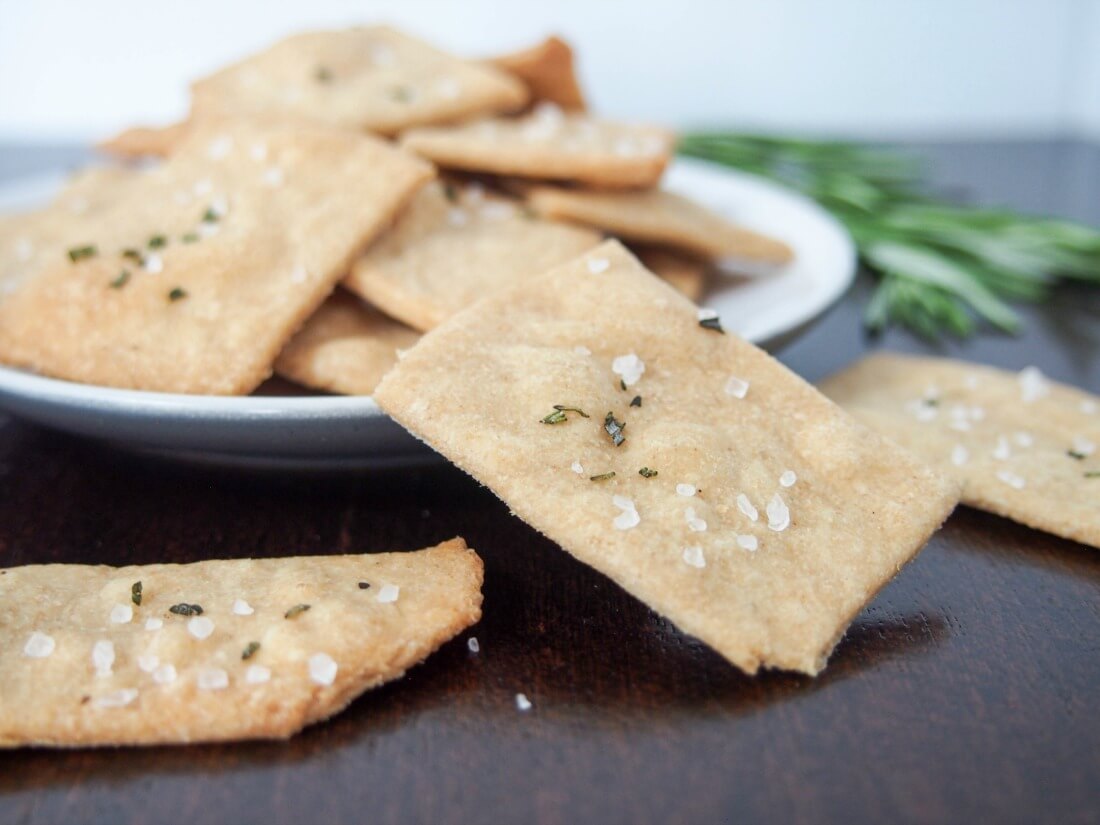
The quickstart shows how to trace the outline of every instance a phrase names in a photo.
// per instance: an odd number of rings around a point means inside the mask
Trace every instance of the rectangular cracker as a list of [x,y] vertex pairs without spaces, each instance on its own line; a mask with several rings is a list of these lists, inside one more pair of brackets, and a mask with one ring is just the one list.
[[1044,378],[1033,366],[1016,373],[966,362],[879,352],[820,383],[821,390],[870,427],[881,432],[962,484],[962,502],[1038,529],[1094,547],[1100,547],[1100,397]]
[[419,330],[427,330],[484,295],[538,275],[547,269],[571,259],[600,242],[600,236],[592,230],[533,218],[516,203],[485,192],[479,185],[462,186],[449,182],[424,186],[394,226],[357,261],[343,284],[389,315]]
[[396,363],[399,351],[412,347],[421,336],[416,331],[388,317],[348,292],[338,289],[317,311],[283,349],[275,363],[277,373],[306,387],[347,395],[370,395],[383,375]]
[[538,179],[562,180],[607,187],[650,187],[658,182],[671,156],[674,136],[666,130],[657,127],[598,120],[582,113],[565,113],[553,104],[541,103],[529,114],[513,118],[488,118],[456,126],[414,129],[402,134],[401,144],[447,169]]
[[[426,164],[377,139],[337,130],[267,127],[236,120],[193,132],[184,146],[167,163],[148,172],[92,220],[76,219],[55,207],[44,218],[66,239],[24,285],[0,304],[0,361],[62,378],[110,386],[183,393],[244,394],[270,375],[273,361],[288,339],[329,293],[353,260],[433,172]],[[65,250],[95,245],[97,255],[72,261]],[[164,246],[152,249],[155,238],[163,238]]]
[[[459,538],[432,548],[405,553],[205,561],[186,565],[162,564],[122,567],[50,564],[0,570],[0,747],[136,745],[285,738],[340,711],[364,691],[397,678],[480,617],[483,563]],[[169,609],[177,605],[201,607],[201,615],[182,615]],[[132,593],[136,583],[141,585],[140,605]]]
[[527,194],[527,202],[538,213],[551,218],[573,222],[601,229],[625,240],[667,245],[709,259],[774,264],[783,264],[793,257],[792,249],[784,242],[738,225],[686,197],[660,189],[633,192],[613,192],[540,186],[531,188]]
[[492,65],[517,77],[527,85],[532,101],[546,101],[555,104],[568,111],[582,111],[586,109],[585,99],[576,74],[573,51],[569,44],[557,36],[550,36],[536,45],[519,51],[497,56],[488,60]]
[[383,380],[373,396],[391,416],[499,495],[518,516],[750,674],[765,665],[816,674],[851,620],[925,543],[957,502],[957,486],[861,425],[761,350],[729,334],[701,327],[695,307],[613,241],[522,286],[487,298],[428,333]]
[[709,270],[708,264],[703,261],[658,247],[652,246],[632,247],[631,250],[639,259],[645,268],[662,278],[691,300],[698,303],[706,289]]
[[296,34],[192,85],[192,117],[201,122],[211,117],[242,116],[323,125],[392,135],[414,126],[450,122],[475,116],[517,110],[525,104],[529,94],[521,81],[492,66],[451,56],[407,35],[384,26]]

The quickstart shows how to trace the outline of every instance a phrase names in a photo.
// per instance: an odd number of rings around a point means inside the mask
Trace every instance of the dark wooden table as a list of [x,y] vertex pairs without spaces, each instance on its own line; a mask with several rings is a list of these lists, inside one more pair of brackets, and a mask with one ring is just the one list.
[[[356,701],[347,712],[285,743],[62,752],[24,750],[0,754],[0,822],[202,823],[445,822],[1087,822],[1100,820],[1100,552],[961,508],[912,565],[858,618],[818,680],[773,672],[749,679],[517,520],[493,496],[447,465],[345,478],[267,478],[194,470],[149,463],[0,417],[0,563],[188,561],[211,557],[412,549],[461,533],[486,559],[485,618],[476,630],[482,653],[472,657],[460,637],[402,680]],[[1100,222],[1100,150],[1073,143],[926,145],[939,179],[964,195]],[[1054,378],[1100,390],[1100,301],[1080,290],[1065,290],[1050,308],[1027,312],[1028,332],[1019,338],[983,337],[945,351],[1012,368],[1035,363]],[[815,380],[875,346],[928,350],[901,332],[869,342],[857,323],[867,288],[861,284],[817,326],[781,355],[794,370]],[[0,147],[0,176],[72,160],[81,154],[73,149]],[[513,696],[522,690],[534,701],[530,713],[517,712]]]

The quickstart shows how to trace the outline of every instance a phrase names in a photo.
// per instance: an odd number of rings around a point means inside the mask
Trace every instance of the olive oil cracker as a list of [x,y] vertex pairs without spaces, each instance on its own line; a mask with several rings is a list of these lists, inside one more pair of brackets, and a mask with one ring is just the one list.
[[414,345],[420,336],[416,331],[388,317],[356,297],[343,290],[337,290],[317,311],[287,345],[276,360],[275,369],[280,375],[305,386],[325,391],[349,395],[370,395],[381,378],[397,361],[398,353]]
[[462,185],[448,181],[431,183],[420,191],[392,229],[381,237],[356,263],[343,284],[391,316],[421,331],[430,329],[454,313],[493,291],[538,277],[546,269],[569,260],[600,242],[600,236],[591,230],[536,218],[523,210],[521,204],[488,193],[477,184]]
[[163,165],[148,172],[90,220],[72,215],[55,205],[39,216],[68,239],[0,304],[0,361],[61,378],[109,386],[182,393],[245,394],[270,375],[273,362],[285,343],[328,294],[356,257],[433,173],[428,165],[376,138],[337,130],[272,127],[233,120],[191,133],[185,146]]
[[863,426],[761,350],[723,331],[720,323],[642,267],[620,244],[611,241],[518,287],[489,296],[426,334],[384,378],[373,396],[400,423],[498,494],[518,516],[750,674],[765,666],[817,674],[851,620],[923,545],[951,511],[958,498],[957,486]]
[[132,745],[285,738],[340,711],[364,691],[397,678],[480,617],[482,562],[459,538],[432,548],[405,553],[205,561],[186,565],[161,564],[121,567],[52,564],[9,568],[0,574],[0,747]]
[[673,134],[658,127],[599,120],[582,113],[568,113],[552,103],[540,103],[529,114],[512,118],[487,118],[449,127],[426,127],[402,133],[401,144],[447,169],[538,179],[562,180],[607,187],[648,187],[656,184],[669,161],[673,146]]
[[1032,366],[1016,373],[961,361],[883,353],[870,356],[821,383],[821,390],[863,422],[897,442],[963,485],[962,502],[1080,543],[1100,548],[1100,397],[1048,379]]

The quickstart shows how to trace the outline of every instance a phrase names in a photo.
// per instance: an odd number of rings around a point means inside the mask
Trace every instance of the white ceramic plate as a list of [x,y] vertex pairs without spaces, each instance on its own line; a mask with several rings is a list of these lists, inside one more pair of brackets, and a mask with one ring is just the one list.
[[[255,395],[248,397],[191,396],[110,389],[45,378],[0,367],[0,409],[48,427],[113,443],[124,448],[190,462],[277,470],[371,468],[429,460],[435,455],[405,432],[365,397]],[[781,270],[754,279],[717,276],[702,303],[718,311],[725,327],[762,346],[775,348],[798,334],[842,295],[855,275],[855,252],[851,239],[838,223],[811,201],[760,178],[698,161],[677,158],[667,171],[666,186],[703,203],[744,225],[785,240],[795,250],[795,260]],[[10,182],[0,187],[0,211],[32,208],[51,197],[64,180],[57,174]]]

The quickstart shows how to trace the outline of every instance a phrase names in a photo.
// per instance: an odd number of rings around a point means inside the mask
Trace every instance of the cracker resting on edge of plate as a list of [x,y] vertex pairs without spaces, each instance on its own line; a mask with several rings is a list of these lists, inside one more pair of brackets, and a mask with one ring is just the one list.
[[378,310],[342,289],[337,289],[295,335],[280,354],[275,364],[276,371],[284,377],[308,387],[348,395],[370,395],[381,378],[398,360],[398,351],[411,348],[421,336],[418,332],[384,315]]
[[270,127],[235,120],[192,132],[185,146],[164,164],[146,173],[92,220],[70,215],[61,207],[41,213],[42,220],[66,229],[68,240],[55,255],[0,304],[0,361],[60,378],[109,386],[182,393],[245,394],[269,376],[279,350],[349,269],[352,261],[433,173],[428,165],[376,138],[337,130]]
[[423,332],[486,294],[538,276],[550,267],[569,261],[601,241],[599,234],[584,228],[534,218],[523,211],[522,204],[487,193],[479,184],[462,185],[450,182],[434,182],[422,188],[393,227],[358,259],[343,284],[389,315]]
[[607,242],[583,257],[505,292],[486,298],[428,333],[383,380],[373,396],[388,414],[495,492],[518,516],[750,674],[763,665],[817,674],[851,620],[924,544],[956,504],[958,487],[853,419],[761,350],[733,336],[700,326],[697,307],[643,268],[618,242]]
[[674,139],[670,131],[659,127],[598,120],[583,113],[566,113],[552,103],[540,103],[528,114],[512,118],[488,118],[454,126],[428,127],[410,130],[401,134],[402,145],[431,160],[442,168],[527,178],[562,180],[615,188],[650,187],[657,183],[671,157]]
[[868,426],[884,434],[963,484],[962,503],[1083,544],[1100,547],[1100,397],[1047,379],[1033,366],[1015,373],[987,366],[954,360],[881,353],[870,356],[820,383],[821,390]]
[[481,617],[482,562],[461,538],[431,548],[404,553],[204,561],[187,565],[157,564],[122,567],[53,564],[8,568],[0,579],[0,747],[156,744],[285,738],[340,711],[364,691],[396,678]]

